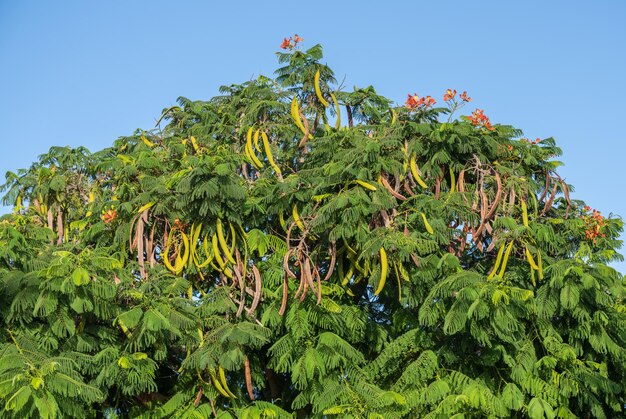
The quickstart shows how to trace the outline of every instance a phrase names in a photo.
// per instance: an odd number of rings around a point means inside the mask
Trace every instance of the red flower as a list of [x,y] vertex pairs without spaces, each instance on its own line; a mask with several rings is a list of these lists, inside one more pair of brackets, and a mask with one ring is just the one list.
[[492,126],[490,121],[488,117],[484,115],[484,111],[480,109],[476,109],[468,119],[472,125],[476,126],[480,126],[492,131],[496,128]]
[[304,39],[297,34],[295,34],[294,37],[285,38],[280,46],[281,49],[288,49],[290,50],[294,48],[299,43],[304,41]]
[[480,125],[483,120],[485,116],[482,110],[477,108],[468,119],[473,125]]
[[115,209],[111,209],[104,213],[101,217],[105,224],[107,224],[115,220],[117,216],[116,210]]
[[430,96],[420,98],[415,92],[413,95],[409,94],[407,95],[408,97],[405,103],[405,107],[411,110],[415,110],[416,108],[427,107],[434,105],[436,103],[435,99]]
[[293,47],[292,44],[292,38],[290,37],[289,39],[285,38],[284,39],[283,43],[280,46],[281,49],[290,49]]
[[405,103],[405,107],[408,109],[414,109],[424,104],[424,99],[419,97],[417,94],[409,94],[406,96],[408,96],[407,100]]
[[592,211],[592,215],[583,214],[582,218],[585,224],[585,235],[586,239],[591,240],[595,245],[598,237],[606,237],[606,234],[602,232],[602,228],[606,226],[606,219],[602,216],[600,211],[593,209],[589,206],[585,205],[583,208],[584,212]]
[[471,97],[468,97],[466,91],[462,91],[464,92],[460,94],[460,98],[465,102],[467,102],[471,101]]
[[444,95],[443,100],[446,101],[450,100],[454,98],[457,92],[456,90],[448,89],[447,89],[445,94]]

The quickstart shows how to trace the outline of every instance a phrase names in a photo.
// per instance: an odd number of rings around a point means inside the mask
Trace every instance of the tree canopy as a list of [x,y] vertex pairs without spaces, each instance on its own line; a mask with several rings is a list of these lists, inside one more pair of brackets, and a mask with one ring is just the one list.
[[4,203],[16,208],[0,220],[0,417],[129,417],[162,418],[212,417],[495,418],[613,417],[623,413],[626,397],[626,308],[623,276],[608,264],[619,259],[621,218],[604,216],[569,195],[572,189],[558,173],[560,150],[552,138],[528,140],[513,126],[492,123],[482,109],[460,116],[472,98],[449,88],[442,98],[413,94],[399,107],[370,87],[341,90],[318,45],[303,50],[298,35],[282,42],[275,79],[266,76],[220,88],[221,95],[206,101],[178,98],[178,105],[164,110],[155,127],[117,139],[110,148],[92,153],[85,148],[53,147],[29,168],[6,174]]

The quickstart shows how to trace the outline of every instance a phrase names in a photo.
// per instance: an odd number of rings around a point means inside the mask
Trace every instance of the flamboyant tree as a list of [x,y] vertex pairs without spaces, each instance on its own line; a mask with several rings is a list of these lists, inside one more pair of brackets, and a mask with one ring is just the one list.
[[607,263],[619,259],[621,219],[604,216],[569,196],[570,186],[557,174],[559,149],[552,138],[530,141],[512,126],[493,124],[481,109],[458,117],[471,98],[450,88],[443,98],[410,94],[404,106],[394,106],[371,86],[349,92],[336,90],[332,69],[321,63],[322,47],[301,50],[298,35],[283,42],[275,79],[263,76],[241,84],[222,87],[221,95],[205,102],[179,98],[179,105],[165,110],[154,129],[137,131],[101,151],[54,147],[28,169],[7,174],[4,202],[16,208],[0,220],[0,417],[253,417],[437,417],[616,417],[626,404],[626,310],[623,278]]

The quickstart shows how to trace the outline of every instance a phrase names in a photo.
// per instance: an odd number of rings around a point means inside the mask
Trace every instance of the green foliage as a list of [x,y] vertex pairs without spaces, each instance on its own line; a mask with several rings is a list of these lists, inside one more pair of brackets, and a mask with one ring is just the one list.
[[0,218],[0,417],[280,418],[284,417],[423,418],[476,417],[614,417],[622,415],[626,401],[626,308],[623,277],[607,264],[619,259],[621,218],[603,216],[569,197],[570,188],[556,172],[560,150],[551,138],[529,143],[518,129],[453,114],[467,102],[449,97],[442,109],[416,103],[396,108],[370,86],[349,92],[338,90],[332,69],[321,63],[322,47],[317,45],[305,51],[295,48],[280,53],[276,80],[265,76],[241,84],[221,87],[221,95],[208,101],[178,100],[178,105],[164,110],[154,130],[139,130],[101,151],[54,147],[28,169],[6,174],[4,203],[16,206],[14,213]]

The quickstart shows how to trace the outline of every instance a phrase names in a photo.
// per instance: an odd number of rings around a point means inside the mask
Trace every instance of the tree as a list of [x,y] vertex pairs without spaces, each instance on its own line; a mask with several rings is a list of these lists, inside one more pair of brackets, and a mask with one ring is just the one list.
[[118,139],[110,148],[91,154],[88,150],[54,147],[28,169],[7,174],[4,202],[16,206],[0,223],[0,397],[3,403],[0,417],[388,417],[615,417],[626,404],[626,311],[623,276],[606,264],[620,259],[622,220],[604,216],[568,195],[571,188],[557,173],[559,150],[552,138],[530,141],[512,126],[493,124],[479,108],[469,116],[453,116],[472,98],[448,89],[439,108],[432,97],[409,96],[404,106],[395,106],[371,87],[336,92],[333,71],[322,63],[322,46],[301,50],[298,36],[283,43],[276,79],[265,77],[221,88],[221,96],[206,101],[178,100],[179,105],[164,110],[155,128]]

